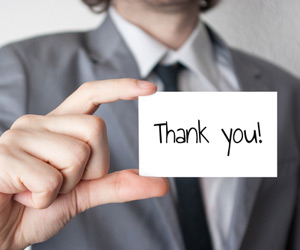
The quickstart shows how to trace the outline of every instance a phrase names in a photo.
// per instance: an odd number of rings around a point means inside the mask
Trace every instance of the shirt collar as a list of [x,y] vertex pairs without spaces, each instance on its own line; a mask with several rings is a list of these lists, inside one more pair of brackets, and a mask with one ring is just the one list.
[[180,62],[187,68],[196,74],[203,78],[204,77],[209,81],[213,83],[218,81],[218,73],[212,44],[206,29],[202,22],[200,20],[194,30],[185,43],[176,51],[169,48],[153,38],[143,30],[126,20],[118,14],[114,7],[110,7],[109,14],[133,55],[136,61],[142,78],[146,78],[151,72],[156,65],[160,62],[164,64],[171,64],[176,62]]

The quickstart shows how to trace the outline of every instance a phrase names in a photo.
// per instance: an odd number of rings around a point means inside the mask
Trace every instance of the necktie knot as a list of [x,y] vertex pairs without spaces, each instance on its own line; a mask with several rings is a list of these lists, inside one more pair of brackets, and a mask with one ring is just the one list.
[[162,81],[163,82],[165,91],[177,91],[178,89],[178,75],[180,71],[183,67],[180,63],[174,63],[176,64],[168,65],[163,65],[159,64],[155,67],[154,71]]

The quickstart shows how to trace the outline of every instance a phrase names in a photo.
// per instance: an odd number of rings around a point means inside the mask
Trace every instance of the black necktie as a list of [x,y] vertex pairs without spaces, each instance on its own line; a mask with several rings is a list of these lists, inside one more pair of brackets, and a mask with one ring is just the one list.
[[177,83],[178,83],[177,77],[178,79],[178,74],[183,67],[181,64],[177,63],[176,64],[168,65],[167,66],[163,65],[157,65],[154,70],[154,71],[162,81],[163,82],[165,91],[177,91],[178,89]]
[[[212,250],[212,245],[208,228],[204,207],[203,201],[198,180],[198,178],[175,178],[175,182],[177,191],[178,207],[178,213],[186,249],[187,250]],[[179,71],[184,67],[178,63],[169,66],[157,65],[154,71],[162,81],[164,85],[166,91],[178,91],[178,75]]]

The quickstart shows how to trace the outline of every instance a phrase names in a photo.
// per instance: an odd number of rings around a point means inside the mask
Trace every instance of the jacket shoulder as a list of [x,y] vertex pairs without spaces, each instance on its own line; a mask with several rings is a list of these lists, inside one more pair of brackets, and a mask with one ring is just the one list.
[[37,60],[42,62],[49,61],[55,61],[64,56],[72,55],[82,46],[82,42],[83,32],[75,32],[71,33],[62,33],[46,35],[36,37],[16,42],[6,45],[0,49],[0,54],[4,55],[14,55],[23,61],[27,63],[33,60]]

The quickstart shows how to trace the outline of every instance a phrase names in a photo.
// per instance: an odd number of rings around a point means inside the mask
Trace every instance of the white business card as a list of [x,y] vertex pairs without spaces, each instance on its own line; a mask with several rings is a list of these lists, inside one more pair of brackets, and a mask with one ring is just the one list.
[[141,176],[170,177],[277,177],[277,92],[158,92],[150,96],[139,97],[139,171]]

